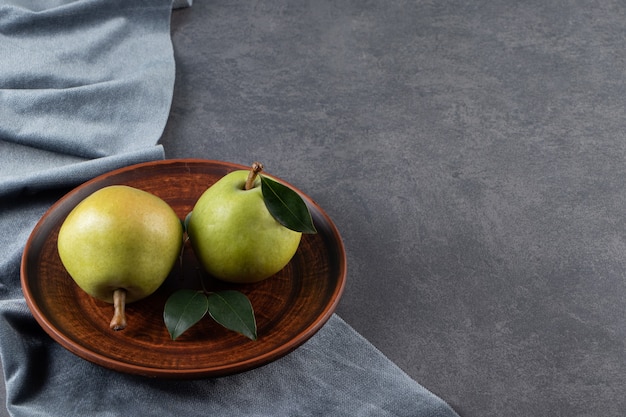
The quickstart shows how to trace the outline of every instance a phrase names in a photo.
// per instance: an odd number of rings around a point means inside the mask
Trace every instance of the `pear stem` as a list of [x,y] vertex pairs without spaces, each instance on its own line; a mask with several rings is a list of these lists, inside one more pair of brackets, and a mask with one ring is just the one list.
[[114,314],[112,319],[110,323],[110,328],[116,331],[121,330],[125,328],[127,324],[125,314],[126,289],[119,288],[115,290],[113,294]]
[[263,169],[263,164],[259,162],[254,162],[251,167],[248,177],[246,181],[244,189],[249,190],[253,188],[254,187],[254,183],[257,176]]

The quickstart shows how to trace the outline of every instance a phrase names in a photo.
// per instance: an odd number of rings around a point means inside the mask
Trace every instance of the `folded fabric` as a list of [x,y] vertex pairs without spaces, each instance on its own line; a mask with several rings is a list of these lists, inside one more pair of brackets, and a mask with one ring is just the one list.
[[39,218],[62,194],[92,177],[123,166],[164,157],[163,149],[156,145],[167,119],[172,97],[175,69],[169,30],[171,7],[189,5],[191,1],[153,0],[32,0],[0,1],[0,33],[3,55],[0,65],[0,355],[5,378],[7,410],[13,416],[152,416],[175,415],[265,416],[395,416],[453,417],[457,415],[446,403],[415,382],[336,315],[309,341],[288,355],[268,365],[241,374],[220,378],[176,381],[123,374],[93,364],[74,355],[48,337],[33,318],[21,293],[19,267],[26,240]]

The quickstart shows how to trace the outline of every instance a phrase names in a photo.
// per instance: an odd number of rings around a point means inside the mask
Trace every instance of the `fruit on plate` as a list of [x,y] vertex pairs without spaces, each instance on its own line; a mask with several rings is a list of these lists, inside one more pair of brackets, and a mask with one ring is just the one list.
[[270,277],[285,267],[295,254],[300,242],[302,233],[286,227],[278,221],[268,210],[264,201],[260,175],[262,164],[254,163],[251,170],[238,170],[227,174],[208,188],[197,201],[188,219],[187,232],[196,256],[206,271],[215,277],[224,281],[239,283],[254,283]]
[[183,240],[183,230],[180,220],[174,211],[165,201],[153,194],[126,185],[113,185],[98,190],[84,199],[68,214],[59,231],[57,245],[59,256],[66,270],[80,288],[93,297],[114,304],[114,315],[109,326],[116,331],[126,327],[125,304],[145,298],[158,289],[169,274],[180,254]]

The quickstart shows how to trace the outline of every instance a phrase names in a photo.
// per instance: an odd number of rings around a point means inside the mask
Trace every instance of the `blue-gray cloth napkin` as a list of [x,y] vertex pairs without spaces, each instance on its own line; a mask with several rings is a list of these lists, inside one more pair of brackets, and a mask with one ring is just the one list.
[[134,163],[164,158],[163,148],[156,145],[168,117],[172,97],[175,69],[169,27],[172,7],[191,5],[190,0],[0,0],[0,356],[5,375],[6,405],[10,416],[160,416],[169,415],[268,416],[395,416],[453,417],[457,415],[446,403],[415,382],[335,314],[315,336],[291,354],[258,369],[228,377],[182,381],[147,378],[119,373],[80,359],[49,338],[33,318],[21,293],[19,267],[26,240],[39,218],[64,193],[92,177]]

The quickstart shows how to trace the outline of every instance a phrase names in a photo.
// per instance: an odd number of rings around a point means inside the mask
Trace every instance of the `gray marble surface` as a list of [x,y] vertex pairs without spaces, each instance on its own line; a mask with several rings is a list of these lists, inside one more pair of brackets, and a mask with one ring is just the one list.
[[338,226],[347,249],[349,276],[337,313],[413,378],[452,405],[462,417],[531,416],[622,416],[626,414],[626,193],[624,188],[626,145],[626,7],[622,2],[578,3],[562,1],[291,1],[275,0],[263,2],[197,0],[192,8],[173,13],[172,34],[177,63],[177,78],[170,118],[162,139],[167,158],[207,158],[247,164],[260,159],[269,171],[297,186],[322,206]]

